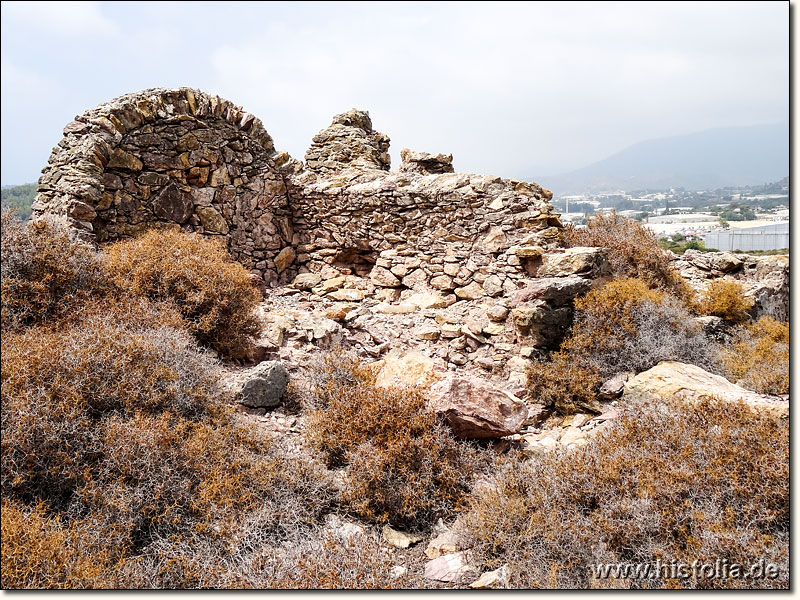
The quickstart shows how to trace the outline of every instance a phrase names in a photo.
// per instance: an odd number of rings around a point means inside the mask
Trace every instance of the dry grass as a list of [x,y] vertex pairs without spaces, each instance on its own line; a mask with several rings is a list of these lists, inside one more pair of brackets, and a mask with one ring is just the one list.
[[612,213],[589,217],[586,228],[577,228],[568,223],[564,230],[564,242],[566,247],[575,247],[582,246],[606,248],[613,275],[617,277],[636,278],[644,281],[651,287],[667,290],[684,299],[690,298],[692,293],[690,288],[671,266],[669,256],[659,245],[656,236],[640,222]]
[[472,470],[469,462],[475,458],[470,446],[456,441],[434,414],[426,408],[426,398],[420,390],[376,387],[372,372],[341,352],[333,352],[325,357],[318,368],[316,392],[321,407],[312,413],[308,436],[312,444],[323,452],[330,466],[345,466],[346,484],[342,499],[362,517],[379,522],[389,522],[396,526],[424,528],[450,513],[467,490]]
[[145,297],[155,301],[172,301],[182,313],[190,329],[200,342],[214,349],[226,358],[243,358],[262,327],[254,309],[262,297],[250,280],[244,267],[233,261],[220,240],[168,229],[164,230],[151,230],[135,239],[116,242],[107,248],[106,268],[113,283],[126,294]]
[[739,327],[734,333],[731,346],[723,351],[723,360],[727,377],[745,387],[764,394],[789,394],[789,325],[765,316],[755,323]]
[[718,279],[712,281],[703,293],[697,305],[698,312],[702,314],[717,316],[733,323],[741,323],[749,319],[748,312],[753,306],[752,300],[745,298],[742,286],[739,282]]
[[[666,403],[646,403],[627,407],[621,417],[593,443],[575,451],[544,452],[527,461],[510,461],[489,486],[479,488],[472,497],[466,522],[477,545],[475,550],[487,569],[509,563],[514,587],[576,588],[597,587],[788,587],[789,499],[789,423],[774,416],[756,412],[745,405],[708,401],[693,407],[674,401]],[[594,563],[692,561],[713,562],[718,558],[751,565],[761,559],[780,565],[778,580],[677,580],[593,579],[590,567]]]

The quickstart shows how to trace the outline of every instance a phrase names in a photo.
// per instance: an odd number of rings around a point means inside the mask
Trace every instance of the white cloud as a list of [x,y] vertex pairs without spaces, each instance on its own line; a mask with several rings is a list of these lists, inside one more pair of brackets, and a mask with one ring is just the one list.
[[52,34],[67,36],[74,36],[90,34],[94,35],[105,36],[118,33],[118,24],[102,14],[101,5],[97,2],[79,2],[57,1],[27,2],[8,2],[2,3],[3,18],[16,18],[27,26],[40,29]]

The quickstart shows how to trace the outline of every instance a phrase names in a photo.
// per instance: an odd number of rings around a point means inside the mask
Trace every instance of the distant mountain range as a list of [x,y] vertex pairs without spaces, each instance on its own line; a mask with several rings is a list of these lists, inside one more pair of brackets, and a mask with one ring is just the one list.
[[718,128],[692,134],[647,140],[637,143],[605,159],[580,169],[559,175],[534,177],[534,181],[553,191],[555,195],[622,190],[685,188],[689,190],[712,189],[733,186],[757,185],[781,179],[789,170],[789,123],[784,122],[775,124],[740,127]]

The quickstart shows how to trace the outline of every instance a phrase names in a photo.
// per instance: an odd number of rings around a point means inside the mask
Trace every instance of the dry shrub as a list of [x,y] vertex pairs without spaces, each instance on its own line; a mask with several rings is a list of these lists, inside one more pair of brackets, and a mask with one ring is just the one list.
[[622,371],[642,372],[665,360],[691,363],[711,371],[716,369],[717,359],[715,346],[704,334],[700,325],[696,323],[688,309],[679,300],[661,291],[649,289],[645,281],[634,279],[620,279],[609,283],[600,289],[593,290],[575,301],[576,312],[573,326],[568,338],[562,345],[562,349],[587,362],[605,378]]
[[[711,400],[692,406],[677,401],[641,403],[630,407],[589,445],[570,451],[543,452],[526,461],[509,461],[490,484],[473,493],[465,522],[476,544],[475,551],[487,569],[509,563],[514,587],[576,588],[599,587],[788,587],[789,497],[789,423],[772,414],[758,412],[744,405]],[[694,561],[714,563],[717,558],[749,565],[763,559],[781,567],[778,580],[694,579],[594,579],[591,566],[598,563]]]
[[346,465],[346,487],[342,497],[357,513],[368,519],[404,527],[426,527],[447,514],[456,506],[468,487],[471,472],[470,461],[474,454],[467,444],[457,442],[434,414],[427,409],[425,395],[421,390],[415,389],[377,387],[372,372],[340,351],[328,354],[317,368],[316,393],[320,407],[312,413],[309,429],[310,442],[323,451],[330,467]]
[[702,295],[698,303],[698,310],[701,314],[717,316],[734,323],[740,323],[748,319],[748,312],[753,306],[753,302],[744,296],[744,291],[741,284],[735,281],[729,281],[717,279],[711,282]]
[[135,239],[119,241],[107,247],[107,267],[111,281],[128,295],[142,296],[157,301],[173,301],[184,317],[188,326],[200,342],[213,348],[223,356],[229,358],[243,358],[261,329],[261,323],[254,310],[262,297],[250,280],[244,267],[231,259],[222,241],[175,230],[152,229]]
[[64,525],[57,516],[49,516],[42,503],[30,508],[18,502],[3,498],[0,525],[2,532],[2,560],[0,564],[2,587],[6,589],[36,588],[41,589],[68,589],[104,587],[107,583],[104,576],[120,557],[111,552],[106,542],[109,537],[116,537],[116,532],[100,528],[90,520],[83,520]]
[[26,325],[41,322],[61,316],[81,305],[91,294],[106,294],[108,287],[97,253],[89,246],[70,237],[69,231],[54,224],[42,221],[23,224],[16,220],[8,211],[2,214],[0,283],[2,300],[2,331],[17,330]]
[[409,587],[409,577],[393,577],[391,571],[395,563],[387,549],[370,535],[360,535],[344,540],[330,529],[321,527],[278,546],[267,541],[255,546],[240,545],[232,547],[209,543],[208,539],[189,534],[164,538],[150,546],[145,554],[127,562],[116,572],[115,587],[148,587],[164,589],[189,588],[324,589],[376,589]]
[[538,361],[533,363],[529,370],[528,392],[536,402],[553,407],[560,413],[565,415],[573,413],[580,409],[592,411],[597,410],[597,392],[603,381],[596,369],[582,365],[567,352],[552,352],[549,361]]
[[568,223],[564,230],[564,242],[566,247],[588,246],[606,248],[613,275],[617,277],[637,278],[646,282],[648,286],[670,291],[682,298],[689,298],[691,294],[690,288],[671,266],[669,254],[661,248],[655,235],[641,223],[614,213],[600,214],[589,218],[585,228],[578,228]]
[[737,328],[734,333],[731,346],[723,351],[723,359],[727,377],[745,387],[764,394],[789,394],[789,325],[764,315],[758,322]]
[[594,398],[603,380],[623,371],[642,372],[665,360],[686,362],[716,372],[719,360],[717,347],[703,332],[686,307],[677,299],[660,290],[651,289],[645,281],[634,279],[617,279],[575,300],[575,315],[573,325],[559,352],[551,354],[550,360],[535,362],[530,371],[529,393],[535,401],[556,406],[564,415],[581,408],[591,410],[598,409]]
[[180,326],[180,316],[169,307],[153,305],[143,299],[127,302],[109,300],[88,305],[74,316],[73,320],[51,327],[43,326],[4,336],[2,346],[2,483],[4,494],[10,492],[22,498],[49,498],[51,502],[59,494],[69,495],[82,478],[82,468],[99,443],[98,420],[109,414],[130,416],[139,412],[154,414],[165,411],[195,419],[209,413],[214,403],[216,364]]
[[[333,495],[322,466],[296,457],[266,439],[253,427],[243,427],[220,401],[217,384],[218,364],[182,327],[182,317],[169,305],[156,305],[142,299],[96,301],[51,326],[42,325],[3,335],[2,345],[2,495],[26,515],[42,516],[28,538],[19,533],[3,537],[3,556],[10,556],[8,580],[18,587],[84,586],[99,587],[122,585],[145,587],[158,580],[163,563],[148,560],[167,539],[195,538],[194,547],[222,557],[225,552],[248,554],[270,542],[277,542],[314,527],[331,504]],[[63,552],[48,554],[26,552],[19,544],[46,546],[51,543],[65,545]],[[202,584],[206,580],[187,571],[183,580],[170,580],[180,587]],[[201,565],[212,555],[196,557]],[[88,569],[94,559],[97,572]],[[96,533],[100,541],[89,540]]]
[[265,587],[299,589],[401,589],[408,586],[407,576],[393,577],[391,572],[396,563],[384,547],[369,535],[354,536],[344,542],[331,531],[325,531],[316,539],[305,540],[283,553],[272,552],[271,560],[263,561],[269,566],[265,571]]

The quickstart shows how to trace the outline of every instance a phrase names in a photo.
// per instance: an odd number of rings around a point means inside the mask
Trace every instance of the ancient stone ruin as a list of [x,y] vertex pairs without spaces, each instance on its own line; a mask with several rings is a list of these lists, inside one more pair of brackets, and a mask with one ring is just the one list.
[[[435,404],[454,430],[466,437],[496,437],[525,431],[531,447],[576,446],[615,414],[567,416],[562,433],[536,430],[553,410],[527,395],[530,365],[559,346],[573,319],[574,299],[606,280],[610,270],[606,248],[562,248],[562,226],[549,201],[553,195],[536,184],[492,176],[456,173],[452,155],[402,149],[400,167],[391,171],[388,135],[375,131],[368,113],[354,109],[334,117],[330,126],[315,135],[302,163],[277,149],[258,118],[227,101],[185,87],[177,90],[155,89],[124,96],[85,113],[68,124],[40,179],[33,217],[65,220],[78,234],[101,244],[157,227],[174,227],[224,239],[231,253],[270,292],[258,308],[265,327],[255,345],[253,363],[269,360],[230,380],[243,406],[261,415],[278,402],[287,377],[301,372],[323,350],[339,345],[370,361],[379,385],[432,384]],[[719,278],[740,281],[754,303],[753,316],[789,317],[789,257],[754,257],[689,251],[672,257],[676,270],[698,291]],[[612,404],[623,393],[627,372],[604,383],[599,396]],[[722,340],[730,333],[720,317],[696,318],[709,335]]]
[[325,279],[341,274],[369,275],[375,284],[387,288],[431,288],[464,296],[510,294],[530,269],[537,268],[545,248],[557,240],[562,226],[548,202],[553,194],[535,184],[492,176],[454,173],[451,156],[403,150],[401,168],[390,172],[389,137],[374,130],[367,112],[354,110],[335,116],[330,126],[316,135],[303,163],[278,150],[258,118],[229,102],[191,88],[147,90],[123,96],[78,116],[64,128],[64,138],[53,151],[41,178],[33,216],[57,215],[98,244],[133,235],[158,224],[225,238],[232,256],[271,286],[292,282],[298,274],[309,273]]

